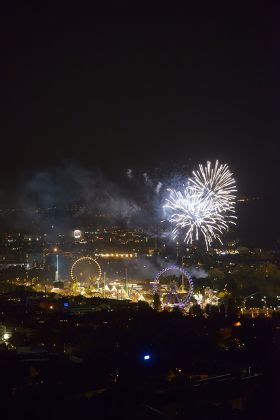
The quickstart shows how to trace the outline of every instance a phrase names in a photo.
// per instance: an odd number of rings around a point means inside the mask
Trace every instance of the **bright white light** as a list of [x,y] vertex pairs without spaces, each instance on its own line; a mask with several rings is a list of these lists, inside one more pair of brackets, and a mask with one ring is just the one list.
[[82,234],[81,230],[77,229],[75,231],[74,229],[73,235],[75,239],[80,239],[82,235]]
[[8,340],[10,338],[10,334],[8,333],[4,333],[3,335],[3,339],[6,340]]
[[199,164],[199,170],[193,172],[193,177],[187,180],[187,185],[180,191],[169,189],[169,197],[163,207],[167,210],[169,222],[174,225],[172,233],[175,240],[182,230],[185,236],[184,241],[191,244],[202,234],[207,250],[215,238],[221,242],[221,235],[228,230],[230,224],[235,224],[236,216],[232,214],[235,212],[235,194],[236,190],[235,181],[227,165],[220,165],[217,160],[212,168],[211,162],[207,162],[206,168]]
[[144,360],[149,360],[150,359],[150,355],[144,355]]

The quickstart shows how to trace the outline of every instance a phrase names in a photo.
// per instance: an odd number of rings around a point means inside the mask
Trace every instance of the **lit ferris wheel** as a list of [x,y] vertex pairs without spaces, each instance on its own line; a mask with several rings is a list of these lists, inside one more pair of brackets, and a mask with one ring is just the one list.
[[81,257],[76,260],[72,265],[70,273],[72,281],[79,283],[83,285],[91,285],[99,282],[101,278],[101,268],[98,262],[93,258],[89,256],[84,256],[86,257]]
[[172,307],[177,306],[182,308],[186,306],[190,301],[193,295],[194,289],[193,281],[188,271],[182,267],[174,265],[165,268],[159,272],[156,276],[154,280],[153,289],[154,294],[159,294],[162,300],[164,306],[170,306]]

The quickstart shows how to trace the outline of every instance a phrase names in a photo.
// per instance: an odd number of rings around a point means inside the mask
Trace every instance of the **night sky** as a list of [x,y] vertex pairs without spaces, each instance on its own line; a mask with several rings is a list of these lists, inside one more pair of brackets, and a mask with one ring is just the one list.
[[279,7],[261,7],[253,4],[239,8],[235,5],[213,6],[181,7],[171,4],[155,8],[140,6],[134,10],[118,2],[113,6],[85,8],[77,2],[73,7],[68,3],[59,6],[23,5],[19,2],[2,10],[1,26],[1,117],[1,162],[2,190],[14,184],[27,174],[59,166],[68,160],[88,168],[99,167],[111,176],[117,176],[128,168],[143,170],[171,165],[181,168],[188,162],[192,169],[198,162],[216,158],[228,162],[236,175],[240,192],[252,196],[272,197],[278,192],[279,138],[280,127],[279,118],[280,81],[279,74]]

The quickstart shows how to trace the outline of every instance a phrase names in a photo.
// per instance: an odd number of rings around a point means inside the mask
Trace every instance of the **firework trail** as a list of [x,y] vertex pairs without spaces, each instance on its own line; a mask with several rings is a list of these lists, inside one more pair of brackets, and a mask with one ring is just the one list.
[[163,183],[159,181],[156,186],[155,190],[158,195],[161,189],[163,184],[161,184]]
[[131,180],[133,177],[133,173],[132,169],[128,168],[126,172],[127,177]]

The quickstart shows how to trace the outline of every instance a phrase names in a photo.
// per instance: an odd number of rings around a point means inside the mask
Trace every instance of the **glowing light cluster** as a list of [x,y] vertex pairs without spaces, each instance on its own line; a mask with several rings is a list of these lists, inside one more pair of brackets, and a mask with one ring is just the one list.
[[95,255],[103,258],[107,258],[111,257],[116,258],[132,258],[137,256],[137,253],[125,253],[127,254],[121,253],[101,253],[99,254],[95,254]]
[[[85,263],[87,264],[89,268],[91,267],[95,269],[96,271],[96,276],[95,274],[94,279],[96,282],[100,281],[102,273],[101,268],[98,262],[93,258],[89,256],[84,256],[86,257],[81,257],[76,260],[73,264],[70,272],[71,278],[73,282],[80,282],[83,276],[81,265]],[[89,277],[88,281],[92,281]]]
[[177,301],[179,302],[178,306],[183,307],[187,305],[191,299],[193,295],[194,291],[194,286],[193,281],[188,271],[186,270],[182,267],[174,265],[172,265],[163,269],[159,272],[157,274],[154,280],[153,285],[153,292],[154,294],[159,293],[160,295],[160,280],[163,276],[171,271],[176,271],[182,274],[187,281],[189,286],[188,291],[184,296],[180,296],[179,292],[176,297],[177,297]]
[[184,232],[184,241],[190,244],[199,239],[200,235],[203,235],[207,250],[215,238],[221,242],[221,235],[228,230],[230,224],[235,224],[235,220],[236,184],[231,172],[226,164],[220,164],[217,160],[213,167],[211,162],[207,162],[206,166],[200,165],[198,170],[193,172],[193,177],[188,179],[186,186],[183,186],[183,191],[178,191],[173,189],[169,189],[169,195],[163,207],[167,210],[169,222],[174,226],[172,233],[174,239],[182,232]]

